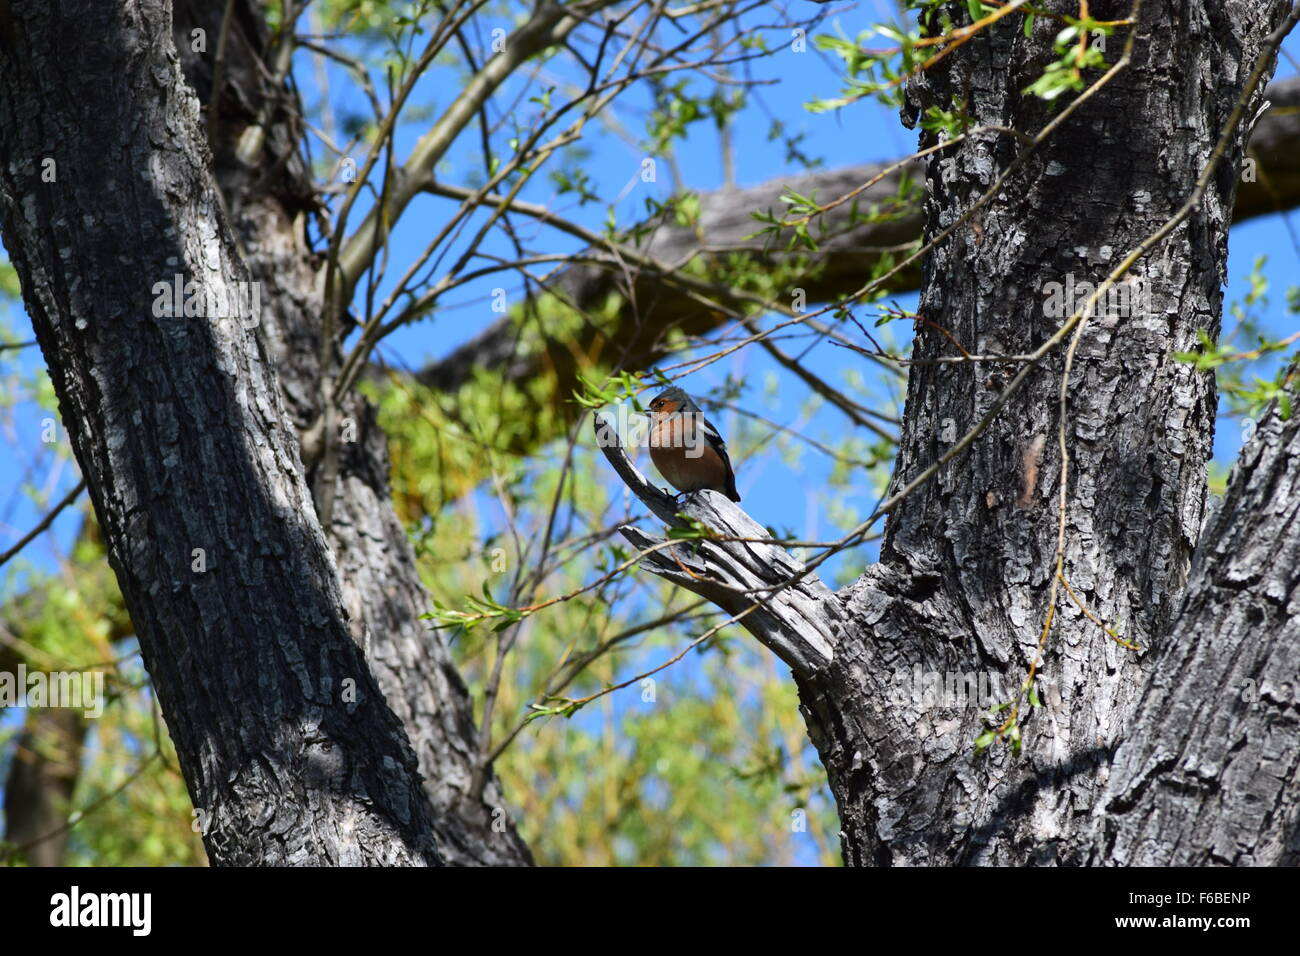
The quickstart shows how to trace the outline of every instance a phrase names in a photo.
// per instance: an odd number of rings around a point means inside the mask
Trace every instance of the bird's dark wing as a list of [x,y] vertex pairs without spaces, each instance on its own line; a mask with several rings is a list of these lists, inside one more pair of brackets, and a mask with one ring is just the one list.
[[741,498],[736,489],[734,471],[727,452],[725,442],[716,428],[708,419],[701,415],[704,437],[709,444],[719,455],[725,465],[727,476],[727,487],[725,492],[732,501],[739,502]]

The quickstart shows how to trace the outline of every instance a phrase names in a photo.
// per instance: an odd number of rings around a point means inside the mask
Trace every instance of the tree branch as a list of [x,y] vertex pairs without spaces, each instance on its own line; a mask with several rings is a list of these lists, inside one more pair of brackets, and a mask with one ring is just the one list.
[[422,191],[435,166],[463,129],[474,117],[494,91],[528,59],[549,47],[559,43],[589,15],[610,4],[611,0],[593,0],[587,5],[566,6],[544,0],[527,23],[510,38],[501,52],[487,61],[471,79],[448,110],[419,142],[396,176],[396,183],[385,209],[376,206],[344,245],[338,260],[345,287],[352,288],[369,265],[377,250],[377,219],[382,211],[388,223],[396,222],[414,197]]
[[[650,482],[630,460],[612,423],[596,414],[592,417],[598,445],[627,487],[669,528],[690,529],[692,518],[717,534],[720,539],[684,540],[680,546],[662,548],[645,556],[643,566],[653,573],[711,601],[735,616],[758,604],[739,622],[804,680],[813,676],[833,660],[835,646],[847,618],[834,593],[813,573],[769,596],[754,596],[801,573],[804,567],[738,506],[719,493],[703,491],[687,496],[682,504]],[[665,541],[629,524],[619,530],[632,545],[644,551]]]
[[[748,189],[715,191],[701,195],[699,223],[692,227],[666,226],[656,231],[644,247],[645,256],[668,262],[682,262],[701,255],[748,252],[759,266],[771,268],[790,257],[779,250],[768,250],[764,238],[744,239],[758,228],[751,211],[783,208],[780,198],[787,188],[825,202],[848,193],[889,165],[883,162],[783,177]],[[604,327],[585,326],[576,345],[588,354],[599,354],[600,341],[631,346],[623,367],[644,370],[662,358],[665,328],[677,328],[689,335],[705,334],[726,319],[648,272],[637,275],[634,298],[619,287],[623,279],[618,269],[584,264],[565,271],[551,285],[583,309],[603,302],[611,293],[624,292],[626,300],[617,318]],[[1300,78],[1273,83],[1264,93],[1271,105],[1256,124],[1247,153],[1255,165],[1244,169],[1234,208],[1234,224],[1300,205]],[[811,259],[813,267],[799,280],[809,302],[826,302],[857,289],[883,255],[919,238],[923,219],[920,208],[909,204],[889,221],[853,223],[850,203],[829,210],[823,218],[831,237]],[[511,318],[494,323],[477,337],[417,373],[421,383],[449,392],[470,381],[475,369],[498,370],[511,381],[528,381],[544,367],[542,356],[516,354]],[[897,198],[904,177],[919,183],[925,174],[920,160],[891,174],[860,195],[861,209]],[[907,270],[893,279],[886,291],[905,292],[919,287],[920,270]],[[565,379],[558,383],[558,392],[567,396],[578,383]],[[627,303],[633,301],[647,306],[638,313]]]

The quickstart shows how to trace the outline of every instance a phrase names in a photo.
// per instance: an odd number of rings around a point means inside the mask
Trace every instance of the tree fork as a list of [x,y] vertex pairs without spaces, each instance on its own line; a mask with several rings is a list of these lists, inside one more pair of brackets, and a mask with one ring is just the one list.
[[[927,703],[906,682],[908,673],[988,675],[1014,696],[1037,654],[1055,568],[1060,464],[1054,441],[1064,350],[1049,354],[964,454],[900,500],[889,516],[880,561],[835,594],[804,574],[799,611],[783,610],[770,590],[759,611],[741,614],[756,598],[746,544],[718,541],[660,549],[645,559],[647,569],[717,602],[793,667],[809,731],[837,797],[845,861],[863,864],[1063,864],[1093,862],[1216,862],[1270,864],[1295,860],[1298,736],[1294,716],[1295,631],[1284,611],[1300,583],[1297,562],[1233,583],[1251,562],[1233,562],[1232,546],[1272,551],[1259,510],[1289,515],[1295,504],[1271,496],[1295,481],[1294,433],[1274,412],[1231,481],[1228,503],[1191,561],[1204,521],[1214,403],[1213,378],[1172,357],[1194,349],[1198,327],[1217,332],[1229,221],[1246,130],[1239,127],[1199,206],[1136,273],[1152,292],[1152,308],[1094,318],[1075,353],[1067,434],[1073,460],[1065,493],[1064,574],[1089,614],[1058,596],[1036,705],[1023,717],[1023,753],[995,746],[972,758],[973,742],[991,727],[986,701]],[[926,259],[915,352],[922,361],[948,355],[952,335],[974,354],[1025,354],[1055,333],[1060,319],[1043,314],[1041,289],[1075,272],[1092,283],[1176,213],[1198,179],[1268,37],[1290,5],[1274,1],[1264,16],[1244,3],[1218,10],[1146,0],[1130,66],[1082,106],[1007,186],[1015,202],[996,201]],[[1035,129],[1051,118],[1041,103],[1020,95],[1030,63],[1044,63],[1055,31],[1041,24],[1027,39],[1016,25],[998,25],[913,81],[908,92],[912,114],[964,94],[977,124]],[[994,407],[1005,373],[990,363],[913,364],[892,494],[908,485]],[[971,141],[928,164],[927,236],[962,217],[1015,157],[1010,140]],[[740,508],[706,492],[666,510],[616,461],[617,470],[653,512],[674,526],[678,509],[724,537],[758,537]],[[804,622],[833,620],[831,655],[812,667],[789,632],[812,634]],[[1236,665],[1251,622],[1269,624],[1263,647]],[[1234,703],[1248,670],[1262,702],[1253,712]],[[1125,650],[1093,620],[1111,621],[1142,653]],[[1173,77],[1160,66],[1171,62],[1198,64],[1199,75]],[[794,561],[764,545],[770,576]],[[1203,824],[1220,805],[1237,814],[1213,831]],[[1207,625],[1228,628],[1228,640],[1192,639]],[[659,544],[643,531],[624,532],[639,548]],[[1269,809],[1267,822],[1250,819],[1256,798]],[[1180,688],[1172,675],[1193,671],[1201,678]],[[1285,555],[1298,546],[1289,532],[1277,545]],[[1244,113],[1255,115],[1258,88]]]

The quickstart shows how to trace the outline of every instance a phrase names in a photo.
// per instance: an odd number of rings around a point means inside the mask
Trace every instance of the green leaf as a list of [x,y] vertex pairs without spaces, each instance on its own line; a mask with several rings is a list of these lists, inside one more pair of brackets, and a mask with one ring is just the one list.
[[0,261],[0,298],[21,299],[21,288],[16,270],[8,261]]

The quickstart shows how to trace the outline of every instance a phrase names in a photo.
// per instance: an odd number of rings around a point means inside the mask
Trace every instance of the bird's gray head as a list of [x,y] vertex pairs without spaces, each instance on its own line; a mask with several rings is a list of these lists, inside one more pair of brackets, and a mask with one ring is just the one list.
[[679,387],[669,387],[656,396],[648,405],[652,413],[670,415],[679,412],[699,412],[699,408],[689,394]]

